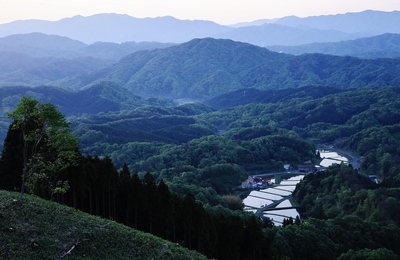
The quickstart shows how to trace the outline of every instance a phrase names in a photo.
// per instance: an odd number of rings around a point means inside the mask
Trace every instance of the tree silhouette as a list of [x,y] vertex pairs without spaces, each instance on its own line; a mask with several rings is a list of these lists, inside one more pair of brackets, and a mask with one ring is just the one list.
[[64,193],[69,189],[68,182],[59,178],[60,173],[71,165],[75,165],[78,153],[78,145],[76,137],[71,134],[70,127],[65,118],[57,109],[55,106],[49,103],[43,104],[39,103],[36,99],[28,97],[23,97],[20,102],[14,110],[8,113],[8,117],[13,120],[12,129],[20,132],[22,151],[21,155],[22,159],[22,177],[21,192],[18,199],[22,198],[25,191],[25,187],[29,186],[30,190],[40,194],[45,186],[50,197],[57,193]]

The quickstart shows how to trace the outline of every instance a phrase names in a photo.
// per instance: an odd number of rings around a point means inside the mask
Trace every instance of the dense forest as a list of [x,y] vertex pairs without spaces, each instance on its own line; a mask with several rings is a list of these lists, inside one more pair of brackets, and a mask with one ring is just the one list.
[[136,52],[123,58],[112,66],[98,71],[83,74],[60,81],[55,85],[60,86],[70,86],[76,89],[101,81],[112,81],[130,90],[134,93],[146,97],[161,96],[171,98],[182,98],[203,100],[235,90],[246,88],[254,88],[262,90],[296,88],[311,85],[317,85],[332,86],[344,88],[359,88],[371,86],[396,86],[400,84],[398,77],[400,59],[361,59],[348,56],[344,57],[320,54],[316,53],[297,56],[269,51],[265,48],[229,40],[206,38],[204,39],[195,39],[182,44],[163,49]]
[[[344,88],[359,88],[375,86],[399,86],[400,82],[398,76],[400,68],[400,59],[379,58],[375,59],[363,59],[347,56],[338,56],[315,53],[311,54],[295,55],[274,52],[264,48],[241,42],[221,39],[203,38],[164,48],[142,50],[134,52],[114,62],[90,56],[72,57],[68,59],[50,57],[34,58],[23,53],[9,52],[0,52],[0,85],[5,86],[51,86],[78,91],[89,88],[94,85],[107,81],[129,90],[135,94],[146,98],[159,97],[174,99],[183,99],[203,101],[234,90],[255,88],[261,90],[295,88],[313,85],[320,85]],[[391,46],[392,42],[388,42],[385,46]]]
[[[240,104],[234,107],[225,105],[226,96],[215,97],[208,105],[193,103],[177,106],[157,106],[149,104],[130,109],[92,115],[84,115],[72,121],[71,130],[80,143],[78,163],[62,171],[60,178],[68,182],[69,188],[65,194],[49,194],[43,187],[31,192],[90,213],[112,219],[137,229],[149,232],[218,259],[266,259],[286,256],[295,259],[319,259],[328,255],[332,258],[349,259],[356,256],[395,259],[399,253],[396,247],[400,220],[397,212],[399,168],[398,141],[400,111],[398,87],[367,88],[347,90],[313,86],[298,89],[258,92],[259,103],[252,103],[255,95],[241,93]],[[292,198],[301,206],[300,219],[285,221],[282,227],[276,227],[267,219],[261,221],[251,214],[243,212],[241,200],[247,193],[236,188],[248,175],[263,172],[283,170],[283,165],[289,163],[295,166],[306,161],[320,162],[315,145],[329,143],[363,156],[360,169],[353,169],[351,165],[335,165],[323,172],[306,176],[296,189]],[[1,189],[19,190],[22,170],[19,132],[10,125],[5,142],[0,164]],[[380,183],[376,184],[368,178],[368,174],[377,175]]]
[[[226,259],[398,259],[400,230],[399,204],[400,194],[400,114],[399,59],[364,60],[359,58],[312,54],[295,56],[277,53],[244,43],[207,38],[195,40],[163,49],[137,51],[108,66],[93,59],[82,60],[76,68],[71,60],[60,63],[65,71],[62,77],[53,77],[60,68],[56,59],[46,59],[46,66],[27,71],[39,81],[66,88],[11,86],[0,88],[1,108],[0,139],[4,141],[0,163],[0,189],[18,191],[23,187],[27,192],[155,235],[204,254],[209,258]],[[317,173],[306,175],[293,192],[291,202],[298,207],[299,217],[286,219],[277,227],[269,218],[259,218],[243,209],[243,200],[252,190],[238,188],[251,175],[283,171],[288,163],[294,169],[306,162],[317,164],[321,161],[317,148],[321,146],[344,150],[360,157],[359,165],[337,164]],[[15,74],[2,71],[8,76],[18,78],[23,69]],[[377,182],[370,181],[369,175],[376,176]]]

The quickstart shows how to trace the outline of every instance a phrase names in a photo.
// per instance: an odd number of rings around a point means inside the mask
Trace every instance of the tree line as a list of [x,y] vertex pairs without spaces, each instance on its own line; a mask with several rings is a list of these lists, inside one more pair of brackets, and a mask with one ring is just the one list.
[[[157,183],[151,172],[146,173],[141,179],[138,174],[132,174],[126,164],[118,172],[109,157],[101,158],[81,155],[77,149],[76,140],[71,137],[68,126],[55,107],[50,104],[42,104],[31,98],[24,98],[10,116],[14,121],[9,128],[0,162],[0,188],[7,190],[26,190],[30,193],[82,210],[91,214],[114,220],[134,228],[180,244],[190,249],[196,250],[211,258],[226,259],[239,259],[250,258],[265,259],[270,257],[271,253],[269,242],[262,232],[261,224],[254,215],[231,211],[223,207],[212,208],[206,207],[195,199],[191,192],[182,197],[170,192],[169,188],[161,178]],[[19,200],[24,199],[20,195]]]
[[[328,255],[335,258],[348,259],[356,255],[386,257],[380,259],[394,259],[393,254],[400,254],[396,246],[399,237],[398,198],[398,171],[400,163],[398,157],[397,88],[388,88],[375,92],[371,89],[361,90],[355,95],[359,102],[353,106],[339,96],[322,98],[322,106],[317,102],[293,102],[290,109],[283,108],[283,104],[270,105],[252,105],[231,110],[219,111],[212,116],[203,114],[198,117],[216,127],[226,126],[226,131],[220,136],[205,136],[180,145],[156,143],[131,143],[121,146],[102,145],[103,153],[123,146],[124,157],[119,158],[122,153],[111,153],[110,157],[84,156],[77,151],[76,160],[67,168],[60,170],[51,183],[37,177],[31,192],[99,216],[110,218],[143,231],[149,232],[204,253],[210,257],[225,259],[260,259],[278,256],[296,259],[320,259]],[[315,134],[319,140],[329,140],[346,132],[349,136],[340,140],[337,145],[357,151],[364,156],[360,171],[344,165],[336,165],[321,173],[307,176],[298,186],[293,196],[302,209],[301,220],[286,220],[283,228],[272,226],[269,221],[262,222],[240,211],[229,211],[228,205],[220,195],[232,191],[226,188],[233,185],[229,181],[241,179],[241,167],[258,167],[251,162],[260,161],[277,168],[285,160],[301,161],[305,158],[317,159],[312,146],[299,137]],[[19,190],[23,168],[21,131],[13,123],[9,129],[0,161],[0,184],[2,189]],[[305,118],[309,123],[290,130],[279,126]],[[122,164],[127,157],[135,157],[135,163],[125,164],[117,171],[113,158],[119,159]],[[361,173],[376,173],[381,182],[378,186]],[[36,159],[26,164],[33,169],[43,169],[43,173],[52,173],[39,165],[35,165]],[[68,187],[61,185],[52,194],[47,185],[68,183]],[[334,116],[322,119],[318,111],[330,112]],[[38,145],[39,151],[46,152],[48,145]],[[28,125],[34,129],[39,125],[33,121]],[[46,153],[39,152],[40,158],[47,158]],[[391,100],[386,107],[382,104]],[[369,93],[379,93],[370,97]],[[325,111],[324,106],[331,107]],[[348,113],[356,113],[353,117]],[[28,140],[31,148],[32,140]]]
[[[81,156],[76,166],[70,167],[62,172],[61,179],[68,182],[70,188],[64,193],[55,194],[52,198],[46,193],[37,193],[41,196],[78,209],[88,213],[117,221],[131,227],[177,243],[188,248],[202,253],[211,258],[228,259],[268,259],[273,255],[268,238],[262,233],[262,223],[252,214],[246,214],[240,210],[235,212],[222,206],[214,207],[206,206],[196,200],[192,193],[187,193],[182,197],[170,192],[169,188],[162,179],[157,183],[151,173],[147,173],[141,178],[136,174],[132,174],[126,164],[121,171],[117,171],[109,157],[102,158],[87,156]],[[7,190],[13,190],[18,187],[21,181],[20,174],[14,171],[16,185],[6,186],[4,171],[0,171],[0,178],[1,188]],[[3,170],[4,162],[1,162],[0,167]]]

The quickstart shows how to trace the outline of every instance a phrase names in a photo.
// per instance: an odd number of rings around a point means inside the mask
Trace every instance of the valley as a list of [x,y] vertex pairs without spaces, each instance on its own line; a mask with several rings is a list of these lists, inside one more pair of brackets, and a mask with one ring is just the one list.
[[[349,255],[380,256],[373,259],[397,259],[400,233],[400,79],[399,30],[392,24],[400,19],[399,11],[390,13],[366,11],[359,13],[305,18],[285,17],[261,25],[225,26],[205,21],[183,21],[170,17],[139,19],[114,14],[69,18],[62,21],[43,22],[43,27],[25,20],[0,26],[0,172],[1,197],[8,198],[21,187],[21,173],[28,169],[35,178],[27,179],[27,193],[148,233],[171,242],[166,250],[179,254],[179,247],[195,250],[211,259],[327,259],[345,259]],[[30,110],[19,110],[28,119],[16,122],[15,109],[26,96],[39,104],[52,104],[68,122],[64,129],[75,142],[76,160],[64,168],[55,158],[55,146],[69,143],[56,138],[44,116]],[[9,207],[16,211],[24,208],[2,200],[5,206],[0,209],[0,235],[0,256],[15,256],[16,237],[6,222]],[[100,24],[103,18],[131,31],[124,30],[100,33],[91,27],[93,20]],[[94,237],[87,230],[83,232],[67,231],[82,237],[62,237],[66,243]],[[29,232],[21,228],[24,238],[24,256],[30,255]],[[86,242],[75,252],[97,254]],[[44,244],[48,243],[38,230],[30,240]],[[72,30],[75,21],[86,21],[81,31]],[[53,179],[49,180],[40,168],[51,167]],[[366,28],[360,21],[375,21],[376,25]],[[27,201],[50,207],[32,196]],[[324,171],[307,173],[319,164]],[[144,246],[147,257],[157,254]],[[249,181],[245,189],[238,188],[245,179]],[[42,256],[40,247],[34,254],[38,259]],[[376,184],[367,176],[374,176],[380,181]],[[108,231],[102,223],[99,233]],[[5,29],[18,33],[5,35]],[[27,132],[37,140],[26,139]],[[169,33],[174,23],[176,34]],[[24,224],[13,220],[17,228]],[[63,246],[54,245],[59,252]],[[184,34],[188,27],[192,33]],[[46,133],[37,138],[36,133]]]

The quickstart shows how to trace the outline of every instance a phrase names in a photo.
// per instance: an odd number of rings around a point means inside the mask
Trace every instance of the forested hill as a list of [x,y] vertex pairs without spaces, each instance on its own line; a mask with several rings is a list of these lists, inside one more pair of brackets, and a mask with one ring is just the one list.
[[64,115],[69,116],[77,116],[85,114],[96,114],[102,112],[110,112],[136,108],[145,105],[171,105],[172,101],[157,99],[148,100],[136,95],[116,84],[111,82],[102,82],[76,92],[54,87],[42,86],[34,88],[21,86],[11,87],[4,87],[0,88],[0,97],[1,103],[0,110],[1,118],[5,116],[7,112],[13,109],[23,96],[32,96],[43,102],[49,102],[55,104]]
[[256,104],[261,103],[265,104],[270,103],[285,102],[289,102],[294,99],[303,100],[317,99],[331,94],[335,94],[340,93],[346,91],[343,89],[326,86],[306,86],[295,89],[291,88],[275,90],[262,90],[250,88],[248,89],[242,89],[223,94],[210,99],[204,102],[206,104],[214,108],[218,109],[234,107],[253,103]]
[[[355,88],[371,86],[400,86],[400,59],[378,59],[374,60],[318,54],[308,54],[297,56],[274,52],[264,48],[245,43],[220,39],[206,38],[193,40],[182,44],[160,49],[137,51],[114,63],[90,57],[68,58],[56,58],[48,57],[34,58],[30,56],[31,52],[39,49],[34,49],[25,53],[0,52],[0,86],[12,86],[25,85],[33,87],[45,85],[74,90],[80,90],[107,81],[129,90],[136,95],[146,97],[164,97],[174,99],[184,98],[200,100],[204,100],[236,90],[245,89],[272,90],[290,88],[296,88],[313,85],[320,85],[343,88]],[[54,48],[77,48],[82,45],[72,41],[77,47],[68,47],[70,40],[51,37],[44,37],[36,35],[31,35],[37,42],[48,41],[58,42]],[[106,46],[106,42],[90,46],[91,51],[103,53],[106,58],[114,52]],[[125,48],[122,44],[119,48]]]
[[207,38],[205,39],[196,39],[186,43],[164,49],[137,52],[123,59],[110,68],[99,72],[87,74],[83,76],[69,78],[58,82],[59,86],[74,86],[74,88],[80,88],[86,85],[105,80],[114,82],[141,96],[162,96],[172,98],[194,98],[201,99],[213,97],[227,92],[244,88],[254,88],[263,90],[272,89],[295,88],[311,85],[325,85],[346,88],[355,88],[371,86],[400,86],[400,59],[388,59],[366,60],[350,57],[344,57],[316,54],[310,54],[295,56],[273,52],[261,47],[239,42]]

